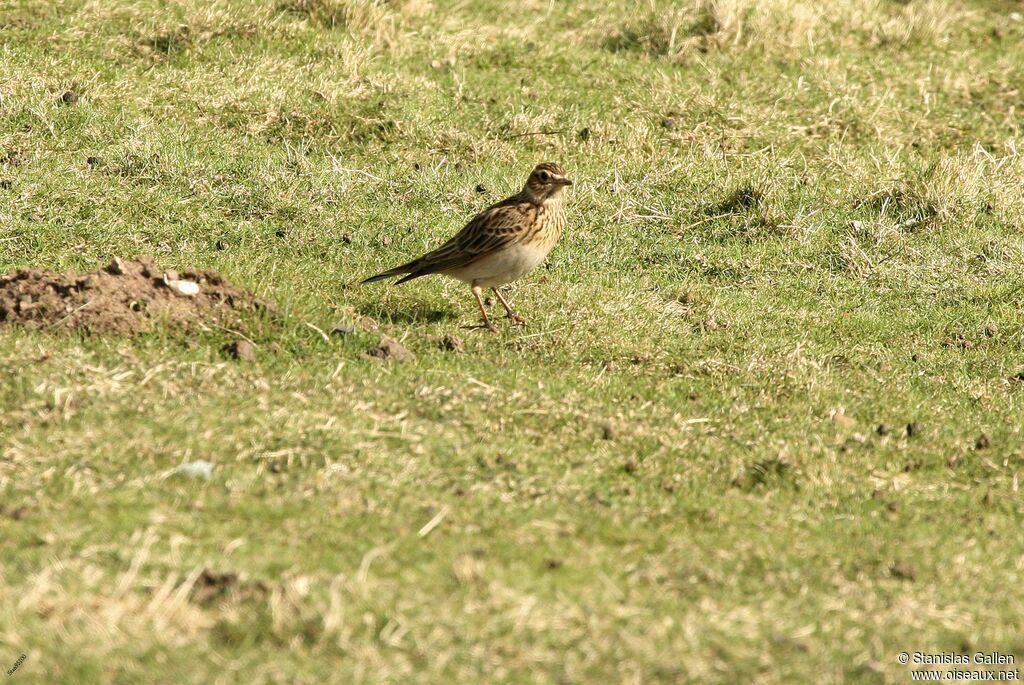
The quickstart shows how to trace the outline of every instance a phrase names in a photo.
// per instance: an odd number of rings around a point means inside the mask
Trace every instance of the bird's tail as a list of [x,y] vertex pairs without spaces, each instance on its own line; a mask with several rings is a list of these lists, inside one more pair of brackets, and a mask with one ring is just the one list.
[[405,274],[411,274],[395,283],[397,284],[416,277],[412,273],[416,271],[419,260],[414,260],[407,263],[387,270],[363,280],[362,284],[370,283]]

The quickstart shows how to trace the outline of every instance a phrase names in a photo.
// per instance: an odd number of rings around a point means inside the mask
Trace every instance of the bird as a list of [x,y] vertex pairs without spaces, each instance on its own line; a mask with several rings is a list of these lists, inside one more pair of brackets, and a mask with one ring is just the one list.
[[467,223],[461,231],[441,246],[415,259],[365,279],[361,283],[369,283],[399,276],[396,285],[430,274],[439,274],[451,277],[469,284],[483,318],[482,327],[496,334],[498,330],[489,317],[482,298],[483,289],[493,289],[513,325],[526,325],[525,319],[513,310],[501,288],[523,276],[542,263],[557,243],[566,225],[566,188],[573,185],[560,164],[547,162],[539,164],[533,169],[521,191],[483,210]]

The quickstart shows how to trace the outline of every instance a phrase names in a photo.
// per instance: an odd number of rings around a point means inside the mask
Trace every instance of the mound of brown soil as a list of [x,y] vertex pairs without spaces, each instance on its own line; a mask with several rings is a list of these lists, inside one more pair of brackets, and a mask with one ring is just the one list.
[[238,325],[241,312],[273,309],[272,304],[249,291],[235,286],[213,271],[192,270],[180,273],[159,269],[151,258],[141,257],[131,261],[115,258],[105,269],[88,274],[60,273],[29,269],[22,269],[0,278],[0,324],[20,324],[31,328],[76,329],[85,331],[124,334],[136,333],[150,328],[156,323],[187,329],[203,323],[215,323],[226,326]]

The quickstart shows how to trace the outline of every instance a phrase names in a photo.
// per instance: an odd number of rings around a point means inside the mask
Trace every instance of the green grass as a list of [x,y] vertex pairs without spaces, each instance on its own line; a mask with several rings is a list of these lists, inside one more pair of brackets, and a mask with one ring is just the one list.
[[[910,682],[898,652],[1024,652],[1024,602],[1020,595],[1024,390],[1024,277],[1022,136],[1024,27],[1017,2],[741,0],[732,3],[476,2],[369,0],[42,2],[0,0],[0,274],[23,266],[94,271],[116,255],[151,254],[168,268],[209,267],[281,305],[281,321],[256,324],[257,362],[234,362],[220,352],[230,333],[156,330],[133,339],[34,332],[0,324],[0,663],[5,671],[26,653],[12,683]],[[517,284],[512,297],[531,325],[495,336],[461,329],[477,317],[468,288],[434,277],[397,288],[349,284],[439,244],[476,211],[519,188],[533,164],[559,160],[574,178],[569,229],[546,266]],[[417,355],[414,361],[389,363],[367,357],[380,332],[322,338],[315,330],[370,317]],[[203,458],[217,464],[209,482],[170,475],[176,464]],[[200,571],[238,576],[201,594]],[[463,353],[438,348],[445,333],[464,338]]]

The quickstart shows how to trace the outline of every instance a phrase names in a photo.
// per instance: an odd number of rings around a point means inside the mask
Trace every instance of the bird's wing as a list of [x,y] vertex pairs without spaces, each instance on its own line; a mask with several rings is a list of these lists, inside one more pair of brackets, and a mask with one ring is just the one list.
[[485,210],[472,219],[457,235],[438,248],[420,258],[417,271],[425,270],[429,274],[460,267],[486,255],[499,251],[518,242],[527,235],[527,228],[535,217],[530,216],[530,210],[537,211],[531,204],[518,204],[496,205]]
[[400,283],[426,275],[456,269],[487,255],[519,242],[531,232],[527,228],[536,221],[537,208],[533,204],[518,202],[514,197],[490,207],[476,216],[455,236],[438,248],[410,262],[398,266],[366,279],[364,283],[404,274],[409,274],[395,283]]

